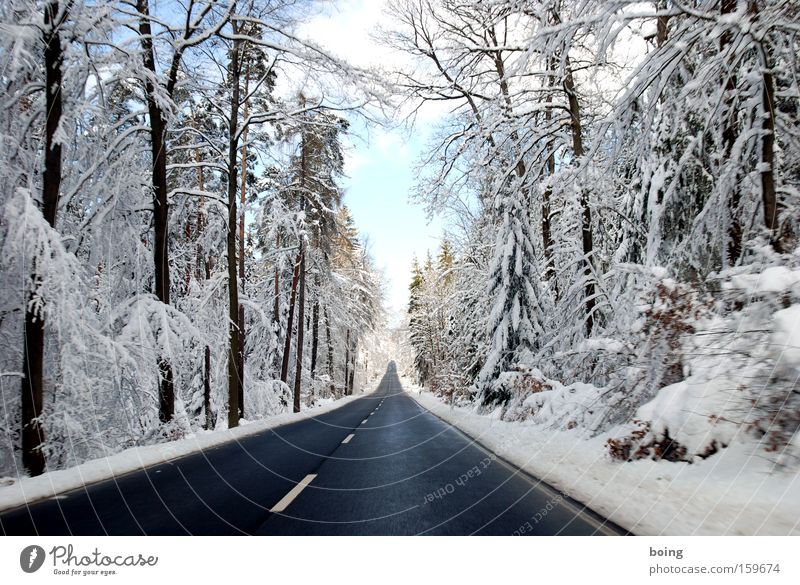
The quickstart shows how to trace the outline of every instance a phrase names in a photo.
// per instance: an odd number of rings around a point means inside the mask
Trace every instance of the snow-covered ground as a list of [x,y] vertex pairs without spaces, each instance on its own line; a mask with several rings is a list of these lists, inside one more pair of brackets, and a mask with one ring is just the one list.
[[606,442],[613,432],[587,439],[577,431],[545,430],[531,421],[507,422],[489,416],[476,414],[472,409],[451,407],[405,378],[402,385],[424,408],[460,429],[500,456],[517,465],[636,534],[645,535],[800,535],[800,478],[796,471],[776,470],[773,462],[765,458],[756,444],[735,442],[707,459],[692,463],[645,460],[626,462],[612,460],[607,454]]
[[217,446],[230,441],[236,441],[259,432],[320,415],[340,407],[366,395],[362,393],[323,404],[299,413],[285,413],[267,419],[247,423],[231,430],[202,431],[180,440],[159,444],[131,448],[105,458],[96,459],[68,469],[49,472],[33,478],[0,478],[0,511],[52,497],[67,491],[134,471]]

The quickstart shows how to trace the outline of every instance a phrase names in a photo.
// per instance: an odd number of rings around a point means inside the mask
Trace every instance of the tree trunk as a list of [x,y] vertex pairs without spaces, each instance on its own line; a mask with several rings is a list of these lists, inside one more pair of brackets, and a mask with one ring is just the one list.
[[[62,23],[66,20],[70,4],[60,13],[59,2],[48,2],[44,9],[44,25],[43,32],[45,71],[45,106],[46,110],[44,167],[42,175],[42,209],[43,217],[51,227],[55,228],[59,197],[62,165],[62,145],[55,138],[62,115],[63,50],[59,30]],[[41,308],[37,311],[32,303],[28,303],[25,314],[23,348],[23,378],[21,384],[22,434],[22,462],[31,477],[44,473],[46,462],[42,447],[44,437],[39,418],[43,407],[43,372],[45,333],[45,319]],[[34,260],[31,281],[30,301],[34,300],[39,281]]]
[[[558,301],[558,288],[555,280],[555,262],[553,256],[553,243],[551,225],[551,210],[552,184],[548,183],[544,190],[541,209],[542,217],[542,235],[545,258],[545,266],[544,275],[547,280],[553,283],[554,298]],[[551,145],[547,159],[546,166],[548,174],[551,180],[555,173],[555,154],[554,149]],[[553,96],[549,92],[546,99],[545,122],[548,132],[552,120],[552,106]],[[554,71],[556,66],[555,58],[550,57],[549,62],[549,70]],[[551,74],[548,84],[551,88],[555,85],[555,77]]]
[[[239,279],[244,295],[245,279],[245,212],[246,196],[248,136],[249,125],[243,129],[242,138],[243,145],[242,150],[240,195],[239,224]],[[238,394],[239,414],[240,418],[244,418],[245,414],[244,403],[244,378],[246,331],[245,326],[245,313],[243,305],[240,301],[238,308],[239,345],[237,362],[239,374],[237,390]],[[249,82],[250,66],[248,61],[245,69],[244,92],[246,97],[249,91]],[[249,113],[249,104],[245,98],[243,114],[246,121]]]
[[[205,200],[202,195],[199,200],[195,231],[197,235],[197,241],[195,249],[196,256],[195,261],[196,267],[195,274],[197,279],[205,278],[206,282],[210,280],[212,263],[207,256],[200,241],[200,237],[203,233],[206,225],[204,213]],[[207,344],[204,348],[203,367],[203,408],[205,415],[204,426],[206,430],[213,430],[214,426],[213,414],[211,408],[211,348]],[[198,190],[202,192],[205,190],[205,183],[200,150],[195,150],[195,161],[197,165],[197,180]],[[192,113],[192,125],[197,129],[196,121]]]
[[[273,318],[273,323],[278,323],[280,318],[280,273],[276,260],[276,264],[274,272],[274,295]],[[276,236],[276,249],[280,249],[281,245],[280,235]]]
[[[669,16],[665,15],[659,15],[657,18],[657,23],[656,42],[658,48],[662,47],[667,38]],[[657,3],[657,9],[659,12],[668,10],[668,8],[666,0],[659,0]]]
[[319,327],[319,302],[318,300],[314,302],[312,313],[312,336],[311,355],[310,374],[310,378],[313,382],[316,370],[318,349]]
[[[229,341],[228,364],[228,396],[229,400],[228,419],[228,428],[238,427],[241,411],[239,400],[239,386],[242,382],[239,367],[240,354],[239,341],[239,310],[237,264],[237,240],[236,227],[238,218],[237,201],[237,183],[238,123],[240,92],[239,84],[240,78],[240,53],[241,41],[234,40],[230,54],[229,73],[232,91],[229,125],[228,174],[228,199],[227,254],[229,298]],[[234,35],[236,30],[234,25]]]
[[[730,266],[735,265],[741,257],[742,251],[742,229],[738,214],[741,198],[738,186],[735,180],[731,186],[731,191],[728,202],[728,213],[729,219],[728,234],[727,259]],[[727,112],[727,116],[722,133],[723,151],[723,161],[729,161],[735,143],[738,137],[738,130],[736,124],[736,112],[733,106],[733,95],[736,89],[737,78],[732,68],[725,86],[726,95],[724,100]],[[721,0],[720,13],[724,15],[735,12],[737,7],[737,0]],[[732,34],[726,30],[720,37],[720,51],[724,51],[727,46],[732,42]]]
[[[760,151],[760,175],[762,202],[765,226],[769,231],[772,245],[776,252],[782,253],[790,251],[787,242],[790,236],[788,226],[785,230],[780,230],[780,216],[785,207],[782,201],[778,199],[776,191],[774,173],[775,157],[774,153],[775,135],[775,90],[774,79],[771,71],[772,67],[767,52],[762,45],[759,49],[762,71],[762,95],[761,95],[763,114],[761,126]],[[748,4],[748,12],[753,20],[758,20],[760,10],[758,2],[751,0]]]
[[[165,137],[165,125],[163,113],[159,105],[153,80],[157,78],[150,21],[148,0],[137,0],[137,9],[142,16],[139,22],[139,27],[144,67],[150,74],[146,82],[147,105],[150,124],[152,167],[153,200],[154,248],[154,293],[159,300],[168,306],[170,302],[170,283],[168,245],[169,211],[167,176],[167,149]],[[158,367],[160,375],[159,394],[159,417],[162,422],[167,422],[174,417],[174,387],[171,364],[166,356],[158,356]]]
[[300,402],[303,354],[304,344],[305,320],[305,253],[304,246],[301,242],[300,262],[299,293],[298,326],[296,352],[296,367],[294,383],[293,402],[293,412],[300,412]]
[[298,286],[300,267],[300,255],[299,253],[294,267],[290,298],[289,309],[287,319],[287,324],[281,370],[281,381],[286,383],[288,379],[289,362],[290,358],[292,332],[297,286]]
[[274,277],[274,298],[273,317],[273,321],[277,323],[279,320],[279,300],[280,296],[279,285],[280,276],[279,274],[279,270],[276,266]]
[[[205,422],[206,430],[213,430],[214,426],[213,414],[211,407],[211,347],[206,344],[204,352],[204,374],[203,378],[204,384],[204,391],[203,400],[205,415]],[[205,276],[207,281],[210,280],[211,272],[211,262],[206,259],[205,266]]]
[[777,252],[789,252],[783,246],[783,234],[779,234],[779,217],[783,207],[782,202],[777,199],[774,177],[774,166],[775,162],[774,153],[775,130],[774,107],[774,83],[772,74],[767,70],[763,72],[763,80],[762,99],[765,115],[762,121],[761,154],[760,152],[762,201],[765,224],[770,233],[773,246]]
[[354,377],[357,358],[357,348],[355,342],[355,337],[353,337],[353,345],[350,354],[351,361],[348,382],[348,394],[353,396],[354,388]]
[[[593,264],[593,247],[592,216],[589,201],[589,195],[587,189],[582,189],[580,193],[582,244],[585,283],[584,292],[586,317],[585,322],[586,337],[590,337],[594,326],[595,290]],[[565,75],[563,83],[563,87],[567,100],[573,146],[573,157],[576,164],[584,155],[584,151],[582,139],[582,122],[573,73],[570,62],[569,55],[564,56]],[[558,11],[553,11],[552,16],[556,25],[562,23]]]
[[327,353],[327,365],[330,382],[330,388],[331,396],[335,398],[335,385],[334,376],[335,372],[334,363],[334,349],[331,337],[330,321],[327,306],[324,309],[324,317],[326,333]]
[[[785,208],[784,202],[778,198],[775,183],[775,155],[774,151],[775,139],[775,85],[768,53],[762,45],[759,49],[762,71],[762,104],[763,114],[761,127],[762,131],[760,141],[760,175],[762,202],[765,227],[769,230],[772,247],[777,253],[788,253],[791,249],[792,229],[788,223],[783,226],[780,225],[780,217]],[[748,4],[748,10],[753,20],[758,19],[760,10],[758,2],[751,0]]]
[[[595,301],[595,288],[593,270],[593,248],[592,217],[587,189],[581,188],[580,200],[582,219],[582,246],[584,269],[584,276],[586,280],[584,289],[586,318],[585,323],[586,336],[590,337],[593,329]],[[573,155],[576,162],[585,155],[582,140],[582,127],[580,109],[569,59],[566,57],[566,70],[564,82],[564,90],[567,97],[573,143]]]
[[[298,326],[296,352],[296,367],[293,388],[293,412],[300,412],[300,400],[303,351],[304,347],[305,319],[305,246],[304,235],[301,234],[298,257],[299,279],[299,285],[300,289],[299,296]],[[300,212],[305,212],[306,207],[307,163],[307,137],[304,129],[301,138],[300,188]],[[288,340],[291,336],[291,327],[286,335]],[[301,105],[305,104],[301,95]]]
[[343,388],[343,392],[346,397],[348,395],[349,381],[350,352],[350,329],[348,328],[346,332],[345,353],[344,383]]
[[210,381],[211,359],[211,351],[209,346],[205,346],[204,353],[204,375],[203,379],[204,383],[204,388],[203,401],[205,416],[205,426],[206,430],[213,430],[214,425],[211,408],[211,385]]

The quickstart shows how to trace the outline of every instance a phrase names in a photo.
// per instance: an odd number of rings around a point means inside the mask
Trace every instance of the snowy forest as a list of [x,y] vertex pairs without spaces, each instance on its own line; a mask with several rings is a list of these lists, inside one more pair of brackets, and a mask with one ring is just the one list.
[[419,259],[410,278],[409,356],[419,381],[453,405],[468,405],[499,420],[530,422],[545,430],[571,430],[590,438],[608,432],[607,456],[624,461],[645,458],[691,462],[712,456],[736,439],[755,443],[774,464],[796,469],[799,454],[800,396],[797,383],[800,361],[800,267],[797,247],[800,174],[800,67],[800,5],[783,0],[529,1],[396,0],[390,9],[397,24],[385,40],[413,58],[398,80],[408,100],[447,102],[452,109],[420,164],[420,179],[415,195],[433,213],[448,213],[456,227],[437,253]]
[[[736,440],[748,441],[777,466],[797,469],[800,455],[800,262],[798,212],[800,208],[800,5],[789,0],[387,0],[386,25],[372,32],[376,42],[399,57],[379,68],[358,68],[297,33],[317,2],[297,0],[7,0],[0,3],[0,79],[3,83],[0,158],[0,385],[2,396],[0,475],[40,474],[134,447],[173,440],[200,430],[224,429],[350,395],[372,367],[382,371],[389,358],[445,402],[496,419],[591,437],[607,434],[606,455],[617,461],[649,458],[689,462],[712,457]],[[420,112],[443,111],[415,168],[417,181],[410,198],[449,226],[440,247],[411,266],[408,309],[399,330],[387,325],[382,275],[346,205],[344,140],[355,126],[399,125],[413,132]],[[394,340],[396,356],[383,355],[387,340]]]
[[354,377],[364,375],[371,342],[381,323],[381,281],[343,198],[340,180],[344,172],[342,142],[352,117],[373,101],[370,78],[293,34],[308,9],[300,2],[278,0],[155,2],[13,1],[0,5],[2,101],[2,178],[0,359],[3,411],[0,420],[0,475],[40,474],[132,447],[179,438],[194,430],[227,428],[353,393]]

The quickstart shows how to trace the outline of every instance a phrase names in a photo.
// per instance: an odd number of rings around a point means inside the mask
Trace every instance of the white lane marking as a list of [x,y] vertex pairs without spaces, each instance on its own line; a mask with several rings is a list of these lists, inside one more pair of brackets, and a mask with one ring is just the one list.
[[364,424],[368,422],[368,420],[366,419],[364,419],[361,424],[363,425]]
[[288,506],[302,491],[306,487],[318,476],[315,474],[309,474],[304,478],[277,503],[270,511],[274,513],[279,512],[283,512]]
[[342,442],[342,444],[346,444],[349,443],[354,436],[354,434],[349,434]]

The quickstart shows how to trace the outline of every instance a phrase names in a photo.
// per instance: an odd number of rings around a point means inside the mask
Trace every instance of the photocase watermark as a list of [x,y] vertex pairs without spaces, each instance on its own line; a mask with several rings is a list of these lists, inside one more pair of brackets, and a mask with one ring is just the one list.
[[454,493],[458,487],[463,487],[472,479],[482,474],[484,470],[488,468],[496,458],[496,455],[492,455],[485,458],[478,464],[459,476],[455,481],[446,484],[436,490],[425,495],[423,506],[436,500],[440,500],[444,498],[448,495]]
[[22,550],[20,556],[20,568],[26,573],[34,573],[42,567],[46,557],[44,549],[40,546],[36,545],[29,545]]
[[140,553],[130,554],[105,554],[96,547],[88,553],[77,553],[71,543],[65,546],[60,545],[54,546],[47,554],[41,546],[31,545],[24,548],[20,554],[20,567],[26,573],[33,573],[42,568],[48,555],[52,561],[53,574],[58,575],[81,576],[109,576],[117,574],[117,568],[124,567],[153,567],[158,563],[159,557]]

